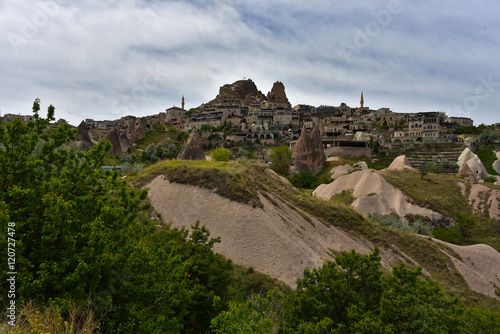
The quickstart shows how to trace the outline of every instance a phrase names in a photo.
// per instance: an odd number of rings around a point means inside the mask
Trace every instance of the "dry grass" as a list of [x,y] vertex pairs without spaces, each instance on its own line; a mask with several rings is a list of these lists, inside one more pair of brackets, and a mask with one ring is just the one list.
[[[19,311],[15,328],[5,323],[0,326],[0,333],[17,334],[32,333],[49,334],[66,334],[99,333],[99,320],[95,316],[89,305],[82,309],[73,303],[69,309],[67,315],[63,316],[60,308],[55,306],[48,307],[42,309],[30,301]],[[5,315],[3,318],[6,319]]]

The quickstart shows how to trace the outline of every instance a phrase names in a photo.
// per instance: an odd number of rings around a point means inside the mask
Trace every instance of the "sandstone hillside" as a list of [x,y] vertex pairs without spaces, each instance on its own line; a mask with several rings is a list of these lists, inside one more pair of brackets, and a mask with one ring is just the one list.
[[[189,228],[197,220],[208,227],[213,236],[221,236],[222,242],[216,246],[216,250],[237,263],[254,268],[284,281],[292,286],[305,267],[319,266],[326,260],[334,258],[340,251],[354,249],[364,254],[379,246],[386,269],[403,262],[411,266],[422,266],[425,273],[450,292],[465,299],[498,304],[497,292],[500,285],[500,253],[489,246],[479,245],[465,247],[452,245],[430,238],[379,226],[370,222],[352,208],[306,195],[285,182],[265,166],[235,162],[227,163],[172,161],[164,161],[151,166],[133,181],[137,186],[150,188],[149,197],[152,205],[166,222],[171,222],[173,226]],[[360,180],[375,172],[367,170],[356,176]],[[383,178],[377,176],[380,187],[391,188]],[[392,189],[402,204],[404,196]],[[354,173],[338,178],[353,177]]]

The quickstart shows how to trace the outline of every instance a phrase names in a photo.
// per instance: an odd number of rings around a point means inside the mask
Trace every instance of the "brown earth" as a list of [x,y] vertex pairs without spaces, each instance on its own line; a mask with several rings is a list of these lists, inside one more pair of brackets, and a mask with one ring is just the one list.
[[328,248],[340,251],[354,249],[361,253],[367,253],[374,249],[370,243],[355,240],[334,227],[328,227],[311,217],[311,223],[278,199],[274,199],[278,206],[273,205],[266,198],[260,197],[265,209],[256,208],[221,197],[212,191],[194,186],[171,183],[162,176],[158,176],[148,184],[150,201],[157,212],[167,221],[171,221],[173,226],[188,228],[198,220],[210,230],[212,237],[222,237],[221,243],[214,246],[215,250],[239,264],[251,267],[282,280],[291,286],[295,286],[295,280],[300,277],[305,267],[318,267],[327,259],[333,259]]
[[[277,198],[271,197],[274,203],[261,196],[264,208],[254,208],[219,196],[212,190],[204,189],[194,186],[171,183],[161,174],[148,183],[150,201],[157,212],[161,214],[165,221],[171,222],[174,227],[183,227],[188,228],[198,220],[210,230],[212,237],[221,236],[222,242],[214,246],[215,250],[239,264],[251,267],[277,278],[294,287],[296,279],[301,276],[305,267],[319,267],[323,262],[334,258],[332,251],[348,251],[352,249],[365,254],[373,250],[373,244],[362,237],[350,235],[334,227],[328,226],[300,211],[292,208]],[[459,246],[446,244],[458,254],[459,258],[455,258],[450,254],[456,267],[463,276],[471,289],[495,298],[495,288],[500,286],[500,254],[487,245]],[[382,263],[386,268],[408,258],[406,254],[396,254],[389,250],[381,249]],[[367,175],[376,173],[370,170],[361,172]],[[354,173],[340,178],[351,177]]]
[[495,292],[496,288],[500,287],[500,253],[488,245],[481,244],[468,246],[460,246],[444,243],[459,255],[459,259],[450,256],[457,269],[464,278],[471,289],[493,298],[498,298]]
[[475,183],[471,185],[469,197],[469,202],[477,213],[484,213],[488,214],[491,218],[496,220],[500,220],[500,190],[489,187],[483,184]]

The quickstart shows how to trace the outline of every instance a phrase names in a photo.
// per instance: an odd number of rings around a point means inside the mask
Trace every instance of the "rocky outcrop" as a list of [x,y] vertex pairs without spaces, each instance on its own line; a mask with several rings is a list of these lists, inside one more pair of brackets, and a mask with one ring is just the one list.
[[177,158],[179,160],[206,160],[205,155],[201,146],[201,142],[197,134],[196,127],[191,132],[190,136],[189,136]]
[[126,135],[129,143],[133,143],[141,139],[145,138],[147,132],[148,132],[153,129],[147,118],[143,117],[141,118],[136,118],[134,122],[131,122],[129,126],[126,130]]
[[478,144],[476,138],[470,137],[469,137],[464,140],[464,144],[472,151],[476,151],[477,150],[479,145]]
[[472,182],[486,179],[490,176],[486,169],[484,165],[477,155],[474,154],[473,158],[465,162],[461,167],[457,175],[463,177],[468,180]]
[[464,163],[469,160],[474,158],[476,155],[472,150],[467,147],[464,150],[459,157],[457,161],[459,168],[461,168]]
[[93,148],[93,144],[90,137],[85,121],[82,121],[78,127],[78,132],[76,135],[76,147],[78,150],[85,151],[91,150]]
[[284,84],[278,81],[273,84],[273,86],[271,90],[267,95],[267,99],[269,103],[274,103],[278,104],[289,105],[289,102],[286,96]]
[[388,168],[388,170],[396,170],[413,169],[413,168],[407,157],[404,155],[400,156],[399,156],[395,159],[394,160]]
[[496,154],[498,160],[495,161],[492,166],[495,171],[500,174],[500,151],[497,151]]
[[318,124],[316,124],[311,133],[308,133],[307,128],[304,126],[300,137],[295,146],[292,152],[292,160],[291,173],[299,173],[309,171],[315,174],[321,171],[326,160],[326,157],[322,146],[320,129]]
[[112,129],[111,131],[107,133],[105,137],[112,145],[112,147],[109,153],[109,154],[116,155],[123,153],[122,150],[119,137],[119,130],[115,129]]
[[207,103],[210,105],[215,105],[223,103],[238,103],[243,105],[258,104],[266,100],[265,95],[259,90],[257,88],[255,84],[250,78],[246,80],[240,80],[235,82],[231,84],[227,84],[220,87],[219,92],[215,99]]
[[350,173],[339,177],[329,184],[323,184],[319,186],[314,190],[313,195],[323,199],[328,200],[333,196],[345,190],[351,190],[355,200],[351,205],[365,216],[372,214],[385,215],[395,211],[401,218],[408,214],[416,214],[426,216],[435,219],[439,219],[441,215],[428,209],[420,207],[411,203],[412,201],[399,189],[390,184],[383,176],[381,171],[367,170]]

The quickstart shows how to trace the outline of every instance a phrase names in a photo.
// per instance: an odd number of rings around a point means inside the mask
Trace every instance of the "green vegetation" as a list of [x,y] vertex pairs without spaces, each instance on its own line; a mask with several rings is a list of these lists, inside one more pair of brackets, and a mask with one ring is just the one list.
[[272,164],[270,168],[277,173],[284,176],[289,176],[289,168],[292,154],[289,147],[285,145],[286,146],[277,147],[273,148],[273,151],[270,156]]
[[487,145],[492,145],[500,143],[500,132],[495,131],[494,129],[490,129],[488,128],[483,131],[479,137],[479,140],[483,143]]
[[296,173],[298,174],[293,174],[289,179],[290,181],[295,187],[299,188],[303,188],[312,189],[314,184],[318,181],[318,177],[311,172],[309,171],[305,171],[307,172]]
[[454,176],[428,174],[423,179],[419,173],[409,170],[403,171],[388,171],[382,174],[390,183],[401,190],[413,200],[417,205],[428,208],[432,210],[443,214],[449,217],[454,217],[456,211],[466,213],[470,211],[467,199],[462,194],[460,186],[458,185],[459,179]]
[[229,161],[231,155],[231,151],[227,149],[219,147],[218,147],[211,153],[211,157],[213,161],[218,162],[225,162]]
[[167,129],[163,126],[157,124],[153,126],[153,130],[147,132],[145,138],[139,140],[135,142],[135,145],[131,147],[131,153],[135,153],[139,151],[139,152],[146,149],[148,145],[153,144],[160,144],[163,146],[167,146],[175,142],[178,135],[178,131],[173,127],[168,127]]
[[[483,163],[486,168],[487,172],[491,175],[500,175],[493,167],[493,163],[498,159],[495,152],[496,148],[493,146],[482,146],[475,152]],[[496,181],[496,177],[495,179],[494,183]]]
[[432,235],[427,225],[423,221],[419,220],[412,220],[410,225],[406,223],[395,213],[390,213],[392,214],[384,215],[372,214],[368,217],[370,220],[372,222],[379,225],[397,229],[411,233],[419,234],[428,236]]
[[353,195],[353,190],[351,189],[344,189],[346,190],[342,190],[342,192],[334,194],[330,199],[331,202],[337,203],[341,203],[348,206],[352,204],[356,199]]
[[139,173],[137,177],[139,184],[144,184],[157,175],[165,175],[170,182],[194,185],[209,189],[216,189],[216,193],[229,199],[254,206],[262,207],[255,184],[254,173],[251,173],[252,166],[244,162],[216,162],[194,161],[170,161],[166,160],[145,168],[143,172]]
[[391,275],[387,276],[382,275],[379,252],[376,250],[368,255],[361,255],[354,252],[343,252],[332,262],[326,262],[321,268],[304,271],[304,278],[297,280],[297,290],[286,299],[283,314],[283,324],[280,330],[284,333],[477,333],[479,328],[489,332],[498,332],[498,324],[500,320],[500,314],[482,309],[467,309],[454,298],[447,297],[435,283],[421,279],[421,269],[408,269],[404,264],[394,267]]
[[[463,195],[459,184],[462,180],[454,176],[429,174],[422,180],[417,172],[407,171],[390,171],[383,174],[386,179],[392,184],[400,189],[414,201],[417,205],[425,207],[445,215],[449,219],[442,221],[431,221],[425,222],[427,226],[432,226],[432,236],[441,240],[460,245],[465,245],[481,243],[490,245],[500,252],[500,222],[493,221],[486,215],[483,216],[479,215],[472,216],[472,209],[468,202],[467,198]],[[456,226],[449,226],[452,221],[456,221]],[[490,187],[496,187],[491,184]]]
[[[151,218],[150,206],[146,201],[147,191],[138,191],[127,186],[115,171],[104,172],[100,167],[111,144],[102,141],[89,152],[81,152],[64,145],[74,138],[75,132],[65,125],[50,129],[49,122],[54,120],[54,107],[50,106],[46,120],[39,116],[39,101],[35,100],[33,107],[35,121],[24,124],[19,120],[0,125],[0,222],[2,226],[0,244],[1,257],[7,259],[7,236],[15,240],[16,305],[29,316],[30,304],[42,314],[58,313],[69,324],[99,319],[102,332],[118,331],[124,333],[158,333],[168,331],[174,333],[202,332],[209,329],[210,322],[228,302],[232,263],[212,251],[215,240],[209,238],[209,232],[198,224],[192,226],[192,233],[168,227],[157,228]],[[1,310],[6,310],[8,299],[2,297],[0,304]],[[7,296],[6,284],[0,286],[0,295]],[[9,277],[4,269],[0,274],[3,282]],[[39,330],[38,324],[29,324],[35,330]],[[219,306],[214,305],[215,298],[220,301]],[[83,328],[75,329],[71,332],[81,332]],[[21,316],[21,324],[27,319]]]

